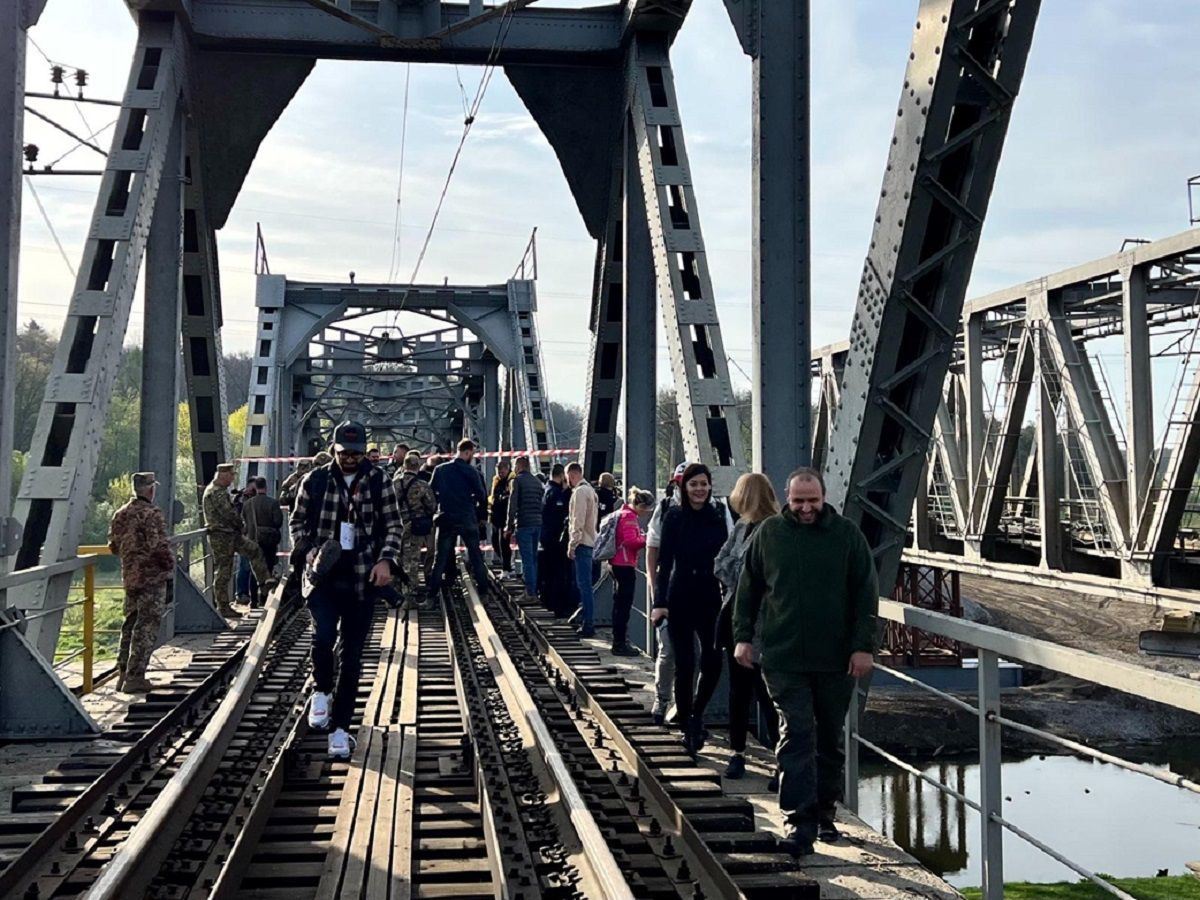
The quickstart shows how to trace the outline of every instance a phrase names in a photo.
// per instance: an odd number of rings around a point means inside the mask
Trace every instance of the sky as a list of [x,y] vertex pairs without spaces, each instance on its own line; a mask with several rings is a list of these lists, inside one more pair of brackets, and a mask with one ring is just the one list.
[[[1200,173],[1200,61],[1188,36],[1200,32],[1200,5],[1188,0],[1056,0],[1044,3],[1020,99],[1016,106],[969,291],[973,297],[1114,252],[1125,238],[1160,238],[1188,228],[1187,178]],[[408,281],[462,129],[463,97],[476,95],[481,68],[321,61],[262,146],[228,223],[219,235],[226,350],[250,351],[255,330],[253,259],[255,226],[261,223],[272,272],[298,279],[384,281],[393,265]],[[583,404],[589,343],[588,318],[594,249],[549,146],[500,71],[488,86],[417,280],[488,284],[510,277],[534,226],[538,229],[540,331],[550,397],[561,402]],[[813,346],[846,339],[882,176],[917,7],[916,0],[812,0],[812,142]],[[720,0],[697,0],[672,51],[676,84],[720,319],[735,387],[747,387],[751,360],[751,74]],[[60,327],[90,218],[97,177],[37,177],[24,198],[19,316]],[[27,90],[49,89],[47,57],[90,72],[89,96],[120,99],[136,33],[122,0],[50,0],[28,48]],[[43,101],[35,107],[70,128],[91,133],[115,118],[112,108]],[[27,115],[25,140],[40,145],[43,163],[70,149],[74,142]],[[406,78],[410,78],[397,262],[393,259]],[[96,169],[101,158],[80,148],[58,165]],[[140,342],[140,297],[132,316],[128,341]],[[660,330],[659,378],[670,372]],[[49,219],[67,257],[60,254],[45,219]]]

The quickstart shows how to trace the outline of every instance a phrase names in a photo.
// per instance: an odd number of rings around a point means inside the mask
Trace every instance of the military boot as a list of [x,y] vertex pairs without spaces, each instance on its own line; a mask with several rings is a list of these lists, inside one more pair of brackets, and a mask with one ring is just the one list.
[[122,689],[124,693],[137,694],[149,693],[154,687],[150,681],[143,675],[129,674],[124,680]]

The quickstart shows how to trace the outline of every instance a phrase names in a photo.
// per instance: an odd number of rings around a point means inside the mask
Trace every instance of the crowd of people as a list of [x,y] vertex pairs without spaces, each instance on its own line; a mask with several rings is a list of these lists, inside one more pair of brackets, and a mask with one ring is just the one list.
[[[655,679],[654,723],[678,728],[686,751],[698,755],[710,738],[705,716],[724,670],[729,670],[729,759],[724,776],[743,778],[751,712],[757,707],[763,742],[775,748],[777,764],[770,780],[788,824],[784,846],[797,855],[812,853],[814,841],[836,841],[835,809],[842,792],[842,724],[856,680],[870,673],[875,647],[878,590],[872,553],[861,531],[826,502],[821,473],[801,466],[791,474],[782,506],[769,479],[755,472],[742,475],[727,498],[717,497],[712,472],[701,462],[680,463],[662,494],[631,485],[623,494],[610,472],[590,484],[579,462],[554,465],[543,482],[525,454],[499,461],[489,486],[475,460],[476,445],[464,438],[445,462],[398,444],[386,462],[359,423],[343,422],[336,427],[329,450],[301,463],[272,499],[261,476],[232,494],[233,465],[222,464],[204,494],[203,509],[213,555],[215,599],[222,614],[240,615],[229,599],[235,554],[245,561],[245,582],[239,581],[237,600],[255,606],[273,585],[287,508],[292,570],[313,619],[313,691],[308,708],[310,728],[329,731],[329,756],[346,758],[354,751],[350,723],[374,599],[418,609],[437,602],[460,541],[479,592],[491,591],[483,547],[486,542],[503,572],[518,567],[527,599],[541,603],[585,639],[597,637],[595,586],[605,577],[612,578],[611,653],[639,657],[628,632],[640,578],[645,589]],[[135,497],[114,516],[110,542],[123,561],[127,597],[120,663],[125,690],[147,690],[145,668],[161,616],[166,581],[173,569],[161,512],[154,505],[154,473],[134,475]]]

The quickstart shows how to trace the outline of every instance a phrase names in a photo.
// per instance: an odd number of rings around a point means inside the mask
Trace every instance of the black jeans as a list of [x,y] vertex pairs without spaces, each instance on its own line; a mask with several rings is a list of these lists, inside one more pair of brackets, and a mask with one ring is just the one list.
[[545,546],[539,559],[538,573],[541,583],[540,594],[543,604],[557,616],[569,616],[579,604],[574,565],[567,557],[567,549],[564,543],[555,542]]
[[[668,629],[675,656],[675,699],[678,721],[686,726],[691,719],[702,721],[705,709],[714,692],[720,677],[722,666],[722,656],[717,644],[716,628],[719,609],[719,597],[713,588],[712,596],[706,596],[709,591],[671,598],[668,616]],[[695,684],[696,662],[695,642],[698,638],[700,646],[699,683]]]
[[731,749],[738,753],[744,753],[751,712],[755,709],[755,699],[765,727],[765,733],[760,736],[764,745],[773,749],[777,746],[779,738],[779,724],[778,715],[764,680],[761,666],[756,664],[751,668],[743,667],[735,661],[732,652],[726,652],[730,673],[729,691],[730,721],[729,731]]
[[611,568],[614,584],[612,619],[613,647],[626,643],[629,619],[634,598],[636,582],[635,570],[632,566],[612,565]]
[[[348,729],[352,719],[361,670],[362,651],[371,623],[374,599],[358,600],[352,579],[332,578],[315,588],[307,601],[313,624],[312,662],[316,690],[333,695],[330,727]],[[341,626],[340,658],[335,687],[334,648]]]
[[457,541],[461,537],[466,548],[468,559],[478,588],[481,592],[485,592],[489,583],[485,564],[480,546],[480,529],[478,521],[460,522],[449,520],[438,521],[436,529],[436,560],[429,581],[428,588],[430,595],[436,595],[442,585],[447,566],[453,556]]
[[503,528],[493,523],[491,527],[493,551],[500,556],[503,571],[510,572],[512,568],[512,552],[510,541],[505,537]]
[[842,739],[843,723],[854,686],[854,680],[843,672],[811,672],[797,673],[764,671],[764,678],[780,719],[780,737],[776,753],[780,772],[779,805],[784,817],[799,831],[799,836],[809,841],[815,840],[820,818],[832,817],[836,803],[843,798],[844,747]]

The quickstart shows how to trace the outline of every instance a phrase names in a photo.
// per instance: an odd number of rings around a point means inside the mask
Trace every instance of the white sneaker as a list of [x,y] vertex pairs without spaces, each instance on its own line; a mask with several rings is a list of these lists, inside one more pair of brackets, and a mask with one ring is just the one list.
[[328,756],[333,759],[349,759],[356,745],[356,741],[343,729],[337,728],[328,737]]
[[309,727],[316,730],[323,730],[329,727],[330,721],[330,694],[318,691],[314,691],[311,696],[308,718]]

